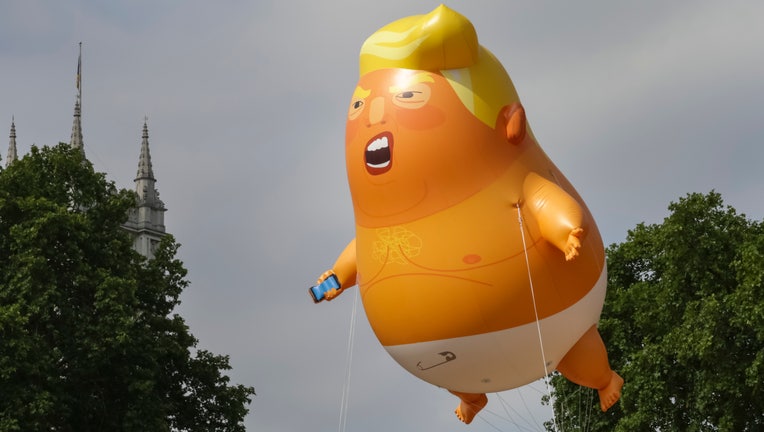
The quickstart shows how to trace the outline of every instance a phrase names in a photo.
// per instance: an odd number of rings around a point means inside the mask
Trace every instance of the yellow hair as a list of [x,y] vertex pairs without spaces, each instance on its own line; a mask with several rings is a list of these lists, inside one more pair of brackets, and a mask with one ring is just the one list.
[[491,128],[495,127],[498,114],[502,108],[520,100],[504,67],[487,49],[479,45],[473,24],[463,16],[441,4],[429,14],[406,17],[388,24],[373,34],[364,42],[360,54],[360,75],[384,68],[399,68],[421,70],[442,73],[467,109]]

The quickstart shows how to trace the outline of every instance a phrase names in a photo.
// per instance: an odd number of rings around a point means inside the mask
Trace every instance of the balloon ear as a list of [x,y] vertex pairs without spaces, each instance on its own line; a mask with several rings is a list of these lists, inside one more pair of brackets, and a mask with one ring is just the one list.
[[526,118],[524,109],[518,101],[501,109],[501,116],[504,121],[503,123],[505,135],[508,142],[512,144],[518,144],[525,138],[526,130]]

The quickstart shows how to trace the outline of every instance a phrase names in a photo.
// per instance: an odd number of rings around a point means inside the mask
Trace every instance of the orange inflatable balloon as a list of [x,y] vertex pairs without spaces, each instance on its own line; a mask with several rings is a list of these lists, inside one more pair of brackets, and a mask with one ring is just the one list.
[[465,17],[442,5],[429,14],[404,18],[385,26],[367,39],[360,52],[360,76],[348,110],[346,129],[346,166],[355,215],[356,234],[333,267],[318,279],[319,284],[335,274],[340,286],[320,294],[330,300],[357,283],[369,322],[380,342],[400,365],[419,378],[451,391],[462,399],[455,413],[467,424],[486,403],[485,393],[515,388],[534,381],[555,368],[572,381],[598,390],[603,411],[617,402],[623,381],[609,366],[606,350],[596,327],[605,296],[606,270],[603,244],[593,218],[578,193],[538,145],[509,76],[495,57],[479,43],[473,26]]

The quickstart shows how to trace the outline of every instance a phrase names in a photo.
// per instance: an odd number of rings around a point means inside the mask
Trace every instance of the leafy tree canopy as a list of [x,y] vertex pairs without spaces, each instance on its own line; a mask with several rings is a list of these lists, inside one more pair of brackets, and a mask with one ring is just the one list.
[[62,143],[55,147],[32,148],[31,152],[0,172],[0,431],[244,431],[242,423],[255,389],[230,383],[223,371],[230,370],[229,358],[196,349],[197,343],[181,316],[172,313],[187,282],[185,267],[175,256],[179,246],[169,234],[163,240],[151,261],[133,251],[129,235],[120,228],[136,198],[132,192],[118,189],[84,159],[81,153]]
[[720,194],[713,192],[706,194],[690,194],[669,206],[670,214],[660,225],[640,224],[630,231],[625,242],[608,247],[608,293],[599,327],[608,349],[612,366],[625,378],[621,402],[607,413],[598,412],[588,390],[570,384],[559,376],[553,378],[557,424],[565,424],[565,431],[756,431],[764,429],[764,281],[764,227],[723,204]]

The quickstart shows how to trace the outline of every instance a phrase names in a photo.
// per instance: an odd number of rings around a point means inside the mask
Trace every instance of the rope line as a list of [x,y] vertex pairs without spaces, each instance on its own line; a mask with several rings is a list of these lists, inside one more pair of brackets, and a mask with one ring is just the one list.
[[349,398],[351,379],[351,372],[354,340],[359,292],[360,289],[356,289],[354,297],[349,330],[346,357],[346,373],[341,402],[339,422],[339,432],[345,432],[347,424]]
[[[523,400],[523,403],[528,413],[528,416],[523,415],[503,398],[501,394],[495,393],[505,411],[506,417],[506,421],[514,425],[516,431],[528,431],[532,432],[541,430],[538,422],[533,415]],[[517,418],[519,418],[525,425],[518,423],[509,411],[510,410],[514,412]],[[522,393],[518,388],[516,394],[522,398]]]
[[[552,404],[552,399],[549,381],[549,372],[546,359],[539,317],[530,265],[523,223],[523,218],[520,209],[520,204],[516,205],[518,217],[519,226],[524,250],[529,283],[530,287],[535,319],[544,371],[544,381],[546,388],[548,398]],[[552,420],[554,429],[558,431],[556,416],[553,409],[553,416]]]

